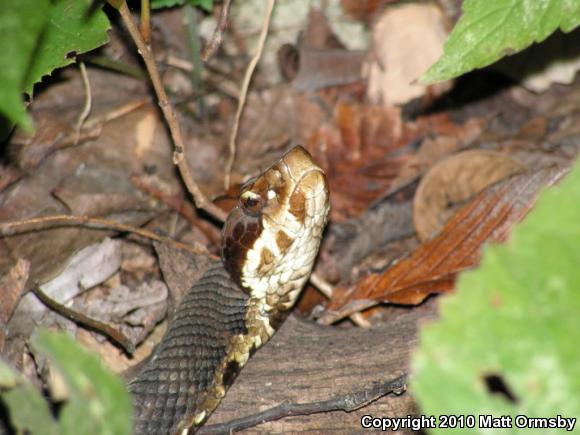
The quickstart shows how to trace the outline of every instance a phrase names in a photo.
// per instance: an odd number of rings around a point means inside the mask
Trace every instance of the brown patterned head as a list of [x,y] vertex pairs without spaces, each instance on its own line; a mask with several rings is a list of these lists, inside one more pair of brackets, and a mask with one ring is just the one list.
[[330,208],[328,185],[324,173],[306,150],[298,146],[287,153],[276,163],[259,176],[244,185],[237,205],[228,217],[223,230],[222,259],[231,276],[252,296],[264,300],[270,307],[276,306],[290,307],[311,271],[319,246]]

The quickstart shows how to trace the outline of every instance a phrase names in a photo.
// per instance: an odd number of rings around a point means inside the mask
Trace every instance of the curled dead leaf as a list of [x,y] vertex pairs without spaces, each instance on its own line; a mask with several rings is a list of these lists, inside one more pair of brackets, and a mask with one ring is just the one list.
[[425,241],[439,233],[447,221],[460,206],[464,204],[485,188],[503,179],[527,170],[526,166],[504,154],[494,151],[477,149],[461,152],[445,159],[432,166],[422,179],[420,183],[414,198],[413,220],[419,239]]
[[479,262],[482,244],[489,242],[501,242],[505,240],[514,224],[520,221],[529,212],[536,200],[539,192],[543,187],[555,184],[568,170],[559,167],[542,169],[536,172],[526,172],[504,180],[488,188],[459,210],[447,223],[439,235],[421,245],[407,257],[381,273],[372,273],[360,279],[351,287],[335,289],[334,297],[320,321],[329,324],[353,313],[383,302],[414,305],[423,301],[428,295],[452,290],[455,277],[458,272],[475,266]]

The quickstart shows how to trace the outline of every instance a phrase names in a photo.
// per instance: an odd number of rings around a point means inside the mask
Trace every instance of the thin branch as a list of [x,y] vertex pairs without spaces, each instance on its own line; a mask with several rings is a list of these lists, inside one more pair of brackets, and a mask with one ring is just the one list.
[[150,98],[147,97],[124,104],[109,111],[101,115],[95,116],[88,120],[85,124],[85,128],[91,127],[106,123],[122,117],[140,108],[151,101]]
[[[224,77],[220,77],[219,73],[212,71],[203,71],[203,79],[210,87],[235,100],[239,100],[240,92],[236,83]],[[181,70],[189,73],[194,70],[193,64],[190,62],[170,55],[164,60],[164,64]],[[211,68],[210,66],[206,66],[206,70]]]
[[206,62],[214,55],[221,44],[223,39],[223,33],[227,27],[232,0],[224,0],[223,5],[222,3],[219,19],[211,39],[204,49],[201,58],[203,62]]
[[[332,299],[333,291],[331,284],[326,281],[315,272],[312,272],[310,276],[310,283],[322,293],[323,295],[329,299]],[[370,322],[359,312],[349,315],[350,320],[356,325],[362,328],[368,329],[372,326]]]
[[102,322],[87,316],[79,312],[73,310],[54,300],[47,295],[38,287],[34,286],[31,290],[41,301],[44,304],[50,309],[78,324],[80,324],[90,329],[108,337],[123,348],[130,356],[135,352],[135,345],[120,331]]
[[330,283],[325,280],[319,275],[315,272],[311,272],[310,279],[311,284],[319,290],[326,298],[331,299],[333,294],[333,289]]
[[[202,75],[203,67],[201,57],[201,43],[198,13],[193,5],[189,4],[185,4],[183,9],[184,23],[187,30],[190,52],[190,58],[194,66],[189,78],[193,89],[202,90]],[[206,104],[203,92],[198,92],[196,100],[197,109],[201,118],[205,119],[206,113]]]
[[162,83],[160,75],[151,50],[146,44],[141,35],[125,1],[119,8],[119,12],[125,25],[139,52],[142,57],[147,69],[154,89],[157,96],[159,105],[163,113],[170,131],[174,146],[174,150],[173,161],[178,167],[186,187],[193,197],[197,207],[201,208],[218,220],[224,221],[226,217],[226,213],[221,209],[213,204],[203,193],[193,178],[189,168],[185,154],[185,149],[182,135],[175,111],[169,101],[165,90]]
[[230,185],[231,173],[235,159],[236,153],[236,141],[241,117],[247,96],[248,89],[255,69],[263,51],[270,23],[275,0],[268,0],[267,7],[259,39],[257,50],[246,71],[243,81],[235,119],[229,142],[229,157],[226,165],[224,182],[226,191]]
[[377,382],[369,389],[349,394],[325,401],[308,403],[304,404],[285,402],[277,406],[250,416],[240,418],[224,423],[201,427],[197,433],[205,435],[214,434],[231,433],[252,427],[267,422],[281,419],[288,416],[305,415],[342,410],[342,411],[349,412],[359,409],[384,396],[391,393],[398,395],[402,394],[406,389],[407,375],[405,374],[395,379],[384,382]]
[[0,236],[7,236],[57,227],[80,226],[96,229],[107,229],[135,234],[145,238],[170,244],[179,249],[186,250],[195,254],[199,254],[211,256],[205,247],[199,244],[192,246],[176,241],[169,237],[159,235],[153,232],[114,221],[100,218],[96,218],[85,216],[58,215],[40,217],[17,221],[0,223]]
[[82,111],[78,118],[75,130],[76,134],[75,145],[79,143],[80,138],[81,130],[85,121],[89,115],[91,110],[92,104],[92,97],[89,79],[86,67],[84,61],[79,61],[79,66],[81,74],[84,89],[85,93],[85,103]]
[[104,55],[96,55],[92,52],[91,55],[80,55],[78,59],[83,59],[86,63],[98,66],[102,68],[122,74],[141,81],[147,81],[149,80],[147,72],[139,66],[130,65],[120,61],[109,58]]
[[151,39],[150,6],[150,0],[141,0],[141,9],[140,30],[141,34],[145,43],[150,47]]

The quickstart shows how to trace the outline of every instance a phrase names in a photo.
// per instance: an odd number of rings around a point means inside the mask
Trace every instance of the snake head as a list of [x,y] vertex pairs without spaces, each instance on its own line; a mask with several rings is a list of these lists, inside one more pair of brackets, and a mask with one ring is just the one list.
[[329,192],[325,174],[304,148],[298,146],[289,151],[276,163],[260,175],[243,186],[237,206],[231,212],[224,226],[222,252],[223,263],[234,280],[252,296],[263,299],[269,307],[289,308],[311,272],[330,209]]

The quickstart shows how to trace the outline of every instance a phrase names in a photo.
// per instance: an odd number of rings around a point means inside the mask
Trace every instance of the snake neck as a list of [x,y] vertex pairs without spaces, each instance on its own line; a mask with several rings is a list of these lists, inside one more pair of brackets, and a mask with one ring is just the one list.
[[192,417],[191,421],[186,422],[186,426],[191,427],[193,431],[204,424],[211,414],[217,407],[236,378],[238,374],[248,361],[259,348],[266,344],[289,314],[290,309],[302,287],[303,282],[286,294],[293,296],[293,301],[285,300],[275,305],[268,305],[268,291],[258,297],[252,296],[246,299],[244,321],[246,330],[242,333],[230,337],[226,350],[226,356],[216,370],[212,384],[205,393],[199,408],[199,412]]
[[164,338],[149,363],[128,386],[134,398],[136,434],[188,434],[194,432],[208,419],[251,356],[272,337],[294,304],[312,269],[329,211],[329,191],[324,173],[304,149],[297,146],[255,180],[244,187],[238,204],[229,215],[223,229],[222,262],[213,265],[185,296]]

